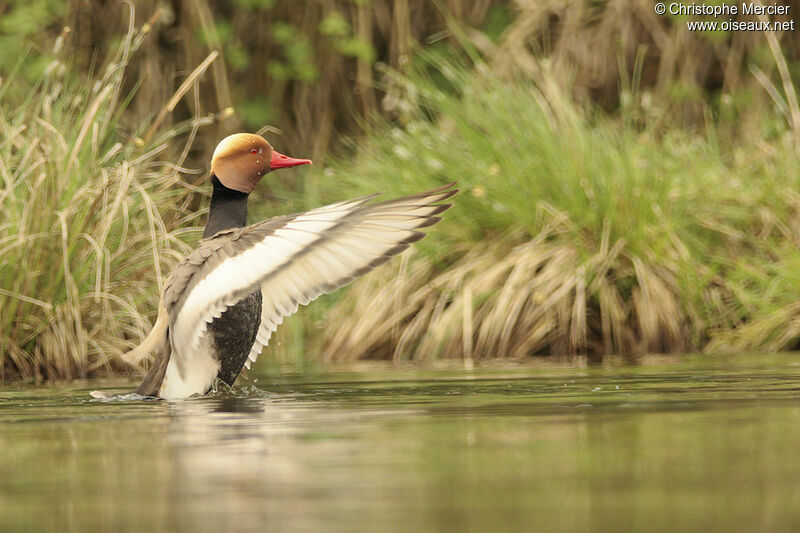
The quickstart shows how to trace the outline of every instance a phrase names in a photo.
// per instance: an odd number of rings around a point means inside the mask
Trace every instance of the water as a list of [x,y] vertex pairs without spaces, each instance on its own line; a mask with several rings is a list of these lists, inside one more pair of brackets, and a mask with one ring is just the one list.
[[121,391],[130,384],[118,381],[42,387],[9,385],[0,392],[0,531],[565,531],[799,531],[800,519],[800,355],[723,358],[695,357],[674,363],[640,367],[591,368],[515,367],[432,371],[384,368],[299,375],[257,376],[232,393],[172,403],[152,401],[102,402],[87,397],[93,388]]

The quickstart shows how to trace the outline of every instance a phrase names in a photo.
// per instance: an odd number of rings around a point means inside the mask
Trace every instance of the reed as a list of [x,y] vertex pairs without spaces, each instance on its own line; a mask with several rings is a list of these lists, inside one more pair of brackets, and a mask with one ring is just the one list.
[[520,79],[505,80],[481,62],[475,65],[431,58],[429,68],[410,76],[394,76],[391,93],[402,113],[402,125],[385,123],[354,147],[356,156],[340,162],[310,189],[321,188],[334,197],[385,189],[395,195],[458,179],[462,194],[455,198],[455,206],[406,261],[395,262],[361,281],[331,310],[320,346],[327,360],[373,357],[401,359],[515,357],[542,354],[565,357],[664,352],[790,349],[798,345],[798,263],[798,160],[792,122],[778,114],[763,116],[765,130],[777,134],[757,144],[720,136],[712,123],[702,132],[691,132],[660,120],[633,126],[595,109],[580,107],[557,86]]
[[[122,130],[119,121],[136,92],[126,92],[126,70],[133,55],[146,39],[150,23],[138,29],[132,25],[105,67],[89,79],[73,76],[60,48],[67,32],[56,42],[55,58],[23,101],[12,96],[17,79],[6,79],[0,91],[0,310],[0,378],[71,378],[123,371],[117,355],[133,346],[150,327],[148,316],[157,305],[157,288],[169,267],[189,250],[184,241],[198,233],[184,228],[198,225],[196,210],[187,209],[191,199],[182,178],[181,143],[191,142],[199,127],[217,120],[214,116],[198,117],[170,128],[162,127],[163,113],[154,122],[142,121],[139,130]],[[187,79],[196,81],[205,63]]]
[[[248,110],[241,93],[266,95],[276,123],[291,134],[277,142],[302,155],[324,153],[334,140],[334,124],[351,133],[366,124],[367,135],[349,143],[329,168],[316,167],[306,181],[276,176],[253,197],[253,218],[289,212],[381,189],[394,196],[458,180],[463,191],[444,220],[405,256],[287,321],[261,360],[388,358],[400,359],[514,357],[542,354],[563,357],[686,351],[779,350],[800,347],[800,249],[797,102],[792,77],[797,47],[794,35],[687,36],[679,21],[656,19],[649,2],[516,2],[512,17],[492,34],[445,25],[445,19],[484,21],[498,6],[493,2],[427,4],[324,1],[300,11],[260,1],[256,14],[241,10],[217,12],[210,2],[191,3],[181,17],[152,17],[137,28],[130,12],[126,33],[102,68],[65,61],[62,33],[43,76],[31,87],[13,75],[2,78],[0,93],[0,377],[66,378],[126,371],[116,356],[136,344],[149,328],[163,276],[199,235],[199,189],[182,178],[187,160],[205,161],[220,135],[243,127],[243,117],[221,125],[218,119]],[[238,71],[233,60],[237,46],[288,62],[292,54],[273,29],[280,20],[313,45],[318,79],[274,78],[265,60]],[[84,31],[73,32],[77,51],[109,41],[116,25],[86,27],[85,3],[72,3],[69,14]],[[412,43],[434,33],[467,49],[461,61],[432,39],[427,53],[418,53]],[[350,39],[371,43],[390,67],[380,67],[373,56],[335,48]],[[186,49],[155,44],[150,34],[181,36]],[[346,18],[346,35],[320,23],[338,13]],[[175,78],[176,64],[200,66]],[[231,19],[227,39],[218,23]],[[198,29],[208,41],[197,46]]]

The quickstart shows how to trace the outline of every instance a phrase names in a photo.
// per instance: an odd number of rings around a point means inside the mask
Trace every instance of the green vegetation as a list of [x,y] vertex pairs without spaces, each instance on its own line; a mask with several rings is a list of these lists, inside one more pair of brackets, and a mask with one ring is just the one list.
[[[247,0],[220,14],[198,1],[181,20],[165,8],[118,40],[100,34],[110,58],[97,54],[89,65],[64,42],[85,46],[86,39],[54,27],[65,9],[56,1],[17,36],[47,28],[56,43],[53,51],[30,50],[11,67],[5,55],[0,93],[0,366],[1,377],[71,377],[125,371],[116,356],[142,338],[156,312],[157,290],[165,274],[197,238],[204,211],[200,178],[183,167],[206,167],[211,148],[222,134],[271,122],[288,133],[269,137],[282,150],[302,157],[337,149],[336,159],[303,171],[272,175],[254,196],[250,217],[260,218],[379,190],[392,197],[458,180],[462,191],[445,220],[407,254],[344,291],[320,301],[280,328],[263,360],[306,362],[316,359],[565,356],[697,351],[780,350],[797,348],[800,337],[800,174],[800,112],[791,73],[797,69],[793,44],[773,35],[687,35],[682,20],[652,18],[643,27],[618,0],[512,13],[505,6],[484,2],[472,12],[453,3],[453,20],[431,17],[416,28],[410,2],[397,2],[391,14],[368,2],[319,2],[306,18],[273,2]],[[172,29],[191,41],[184,54],[151,46],[156,34],[164,40]],[[412,49],[422,29],[448,29],[450,40]],[[641,17],[655,17],[648,2],[637,2]],[[455,21],[471,20],[484,31],[465,30]],[[3,8],[25,19],[23,4]],[[0,50],[11,32],[0,26]],[[367,131],[347,140],[335,126],[345,132]],[[69,18],[83,8],[68,3]]]
[[0,310],[0,378],[26,377],[77,377],[124,369],[115,356],[131,346],[142,330],[150,326],[147,317],[157,305],[157,288],[171,265],[188,251],[184,237],[196,238],[198,232],[184,229],[198,224],[199,213],[189,207],[188,186],[178,177],[185,154],[178,151],[182,139],[189,143],[203,123],[214,121],[213,117],[194,120],[172,129],[162,128],[159,119],[143,125],[142,137],[120,135],[116,126],[132,95],[123,92],[123,76],[131,56],[144,40],[145,32],[132,30],[120,44],[117,54],[101,74],[92,79],[76,79],[67,74],[68,67],[56,57],[22,103],[13,101],[5,90],[16,83],[13,76],[0,90]]
[[[206,129],[188,160],[194,165],[206,164],[206,153],[222,135],[236,131],[256,131],[268,123],[282,130],[285,148],[320,158],[345,135],[360,132],[360,117],[380,110],[380,94],[375,85],[380,76],[379,65],[401,68],[410,62],[413,44],[441,33],[446,27],[441,3],[413,0],[398,0],[388,3],[365,0],[324,0],[312,2],[279,2],[275,0],[234,0],[229,2],[162,0],[137,0],[135,18],[131,22],[126,4],[88,0],[13,0],[0,3],[0,77],[10,70],[22,54],[31,50],[14,90],[20,94],[40,76],[52,58],[46,43],[56,39],[66,25],[71,31],[67,41],[74,72],[85,73],[111,57],[129,25],[150,24],[150,36],[133,61],[129,83],[139,83],[137,97],[126,110],[122,123],[131,130],[151,118],[154,109],[160,108],[188,71],[215,50],[221,55],[201,81],[199,92],[179,103],[167,123],[232,108],[236,113],[223,123]],[[490,13],[509,12],[506,4],[493,0],[463,3],[459,0],[445,2],[455,18],[480,26]]]
[[425,252],[360,281],[329,316],[323,353],[334,360],[371,356],[400,358],[461,357],[520,357],[532,354],[566,355],[744,349],[777,350],[794,348],[798,340],[800,230],[793,221],[798,219],[800,177],[793,133],[775,113],[763,117],[763,129],[774,133],[754,145],[735,139],[721,140],[710,123],[706,133],[687,131],[660,120],[645,121],[636,127],[598,112],[583,112],[557,88],[521,80],[503,81],[482,63],[471,69],[451,61],[434,60],[435,77],[419,75],[397,79],[405,114],[403,127],[386,123],[359,145],[356,159],[340,163],[318,184],[335,183],[345,196],[375,189],[406,193],[457,179],[463,191],[444,220],[419,247]]

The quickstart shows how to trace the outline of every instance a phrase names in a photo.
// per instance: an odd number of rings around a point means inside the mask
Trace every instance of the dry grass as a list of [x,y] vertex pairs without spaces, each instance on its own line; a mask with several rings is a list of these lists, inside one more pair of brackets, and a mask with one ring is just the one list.
[[[798,37],[794,34],[689,35],[680,19],[657,17],[647,1],[513,2],[511,23],[494,40],[475,30],[451,31],[444,17],[480,24],[500,2],[388,3],[326,0],[298,7],[287,3],[254,12],[205,2],[165,2],[162,16],[139,21],[139,30],[115,4],[71,2],[75,58],[111,56],[103,69],[83,81],[70,77],[61,51],[24,102],[10,99],[13,76],[0,86],[0,324],[1,377],[72,377],[122,371],[114,356],[134,345],[149,326],[163,273],[186,252],[198,215],[196,190],[179,177],[185,161],[204,160],[220,135],[242,127],[242,118],[218,122],[250,95],[264,95],[276,111],[271,120],[288,133],[278,143],[301,155],[322,153],[376,110],[391,118],[347,152],[353,156],[310,181],[291,210],[376,190],[414,192],[457,179],[464,191],[444,220],[414,251],[281,328],[270,348],[272,355],[322,353],[328,361],[370,357],[404,359],[560,356],[678,351],[780,350],[800,347],[800,236],[799,111],[792,78]],[[269,60],[288,55],[272,30],[277,22],[289,23],[310,43],[318,78],[276,80],[268,71]],[[321,21],[334,12],[342,14],[356,38],[371,42],[379,60],[341,54],[319,30]],[[432,59],[452,35],[469,42],[466,63]],[[236,45],[251,51],[251,67],[238,71],[230,62]],[[432,45],[418,70],[414,41]],[[111,44],[121,25],[129,29],[121,44]],[[226,41],[218,21],[231,23]]]
[[711,127],[708,137],[660,122],[640,130],[596,112],[583,112],[551,82],[542,87],[523,80],[502,81],[480,63],[472,70],[454,62],[433,60],[433,72],[394,78],[394,95],[406,111],[403,128],[387,124],[378,129],[353,160],[342,162],[317,185],[354,194],[372,190],[412,191],[457,178],[463,191],[453,210],[420,246],[422,254],[361,281],[329,314],[322,343],[326,359],[383,358],[403,359],[517,357],[539,354],[559,356],[669,352],[791,349],[800,343],[800,277],[800,228],[793,222],[800,214],[798,160],[790,116],[773,113],[762,116],[762,131],[777,131],[776,137],[753,146],[741,139],[721,139]]
[[[700,17],[658,16],[649,0],[608,0],[603,2],[516,0],[513,5],[517,15],[495,44],[477,35],[474,40],[500,75],[529,77],[541,84],[547,78],[554,78],[560,87],[569,89],[578,100],[598,103],[607,109],[632,111],[651,100],[669,123],[692,127],[706,122],[709,104],[730,118],[736,117],[736,125],[744,131],[757,124],[757,111],[768,112],[770,101],[763,99],[751,72],[754,68],[780,72],[785,96],[792,102],[793,93],[785,83],[789,70],[784,54],[789,57],[788,65],[797,58],[800,40],[796,32],[688,32],[685,23]],[[743,15],[737,18],[742,21],[749,18]]]
[[583,251],[557,240],[557,231],[543,232],[528,242],[511,247],[509,242],[479,244],[442,273],[425,257],[402,265],[400,269],[388,269],[358,284],[346,300],[331,313],[324,354],[327,361],[367,357],[407,359],[522,357],[539,354],[566,357],[581,355],[598,358],[604,355],[684,352],[699,347],[691,341],[704,331],[703,317],[687,315],[677,272],[664,265],[647,265],[640,258],[626,256],[625,241],[604,242],[594,256],[581,261]]
[[[113,58],[95,79],[74,79],[61,59],[55,59],[24,103],[9,101],[4,89],[0,89],[0,293],[0,378],[69,378],[115,372],[122,369],[115,356],[132,346],[149,328],[148,314],[157,307],[157,289],[166,270],[187,252],[187,225],[197,225],[197,213],[187,208],[190,199],[179,175],[183,161],[178,150],[166,147],[191,142],[200,126],[215,122],[215,117],[197,118],[171,129],[143,122],[139,129],[149,132],[147,141],[138,137],[143,133],[119,131],[118,121],[132,95],[123,92],[125,73],[131,58],[147,37],[147,24],[142,30],[131,26]],[[202,67],[189,76],[189,88],[202,73]],[[177,161],[177,165],[161,163],[160,158]],[[16,82],[6,79],[4,88]]]

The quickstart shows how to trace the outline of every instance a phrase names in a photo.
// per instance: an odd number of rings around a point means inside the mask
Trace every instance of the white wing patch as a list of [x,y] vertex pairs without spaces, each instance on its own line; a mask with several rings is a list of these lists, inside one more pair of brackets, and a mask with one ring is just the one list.
[[[300,251],[319,238],[320,234],[337,223],[337,218],[346,215],[349,211],[320,213],[310,212],[291,221],[285,228],[279,229],[256,245],[224,261],[193,289],[178,313],[172,332],[173,347],[189,347],[190,352],[196,351],[209,322],[220,315],[228,307],[235,304],[236,300],[229,297],[238,290],[257,285],[260,279],[279,268]],[[180,358],[182,355],[180,350],[175,350]],[[292,239],[286,238],[288,234],[292,235]]]
[[171,400],[183,398],[196,394],[202,394],[209,390],[217,376],[220,366],[220,362],[212,353],[209,339],[204,336],[203,340],[193,354],[192,365],[186,365],[184,373],[178,369],[177,358],[170,358],[165,373],[163,380],[159,388],[158,396],[166,400]]
[[[255,244],[222,261],[205,278],[195,285],[179,310],[170,334],[178,371],[197,349],[209,323],[246,294],[260,286],[262,297],[262,311],[260,329],[245,365],[248,369],[284,318],[296,312],[299,305],[305,305],[323,294],[334,291],[403,250],[425,234],[416,230],[439,221],[435,215],[447,209],[448,205],[434,203],[454,195],[456,191],[440,189],[429,193],[379,204],[363,205],[370,197],[330,205],[299,215]],[[184,354],[181,347],[189,348]]]
[[407,241],[419,234],[413,228],[419,227],[425,215],[409,216],[404,214],[390,215],[378,212],[334,238],[323,240],[302,256],[294,261],[290,268],[284,269],[261,284],[262,302],[261,324],[254,344],[244,365],[249,369],[256,360],[273,333],[286,317],[296,312],[299,305],[306,305],[320,296],[334,291],[408,247]]

